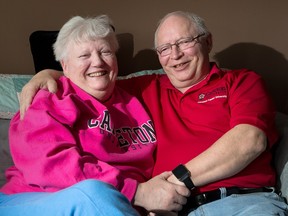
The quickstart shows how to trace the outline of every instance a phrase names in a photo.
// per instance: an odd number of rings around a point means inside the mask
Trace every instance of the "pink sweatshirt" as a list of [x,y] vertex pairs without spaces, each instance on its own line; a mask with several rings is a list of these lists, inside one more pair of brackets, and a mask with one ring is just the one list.
[[156,144],[154,128],[150,118],[138,100],[120,88],[116,85],[114,93],[109,101],[103,104],[71,82],[68,78],[62,77],[59,81],[59,90],[55,95],[43,90],[38,92],[32,104],[27,111],[24,120],[20,121],[18,112],[11,121],[9,135],[11,151],[15,165],[6,171],[7,182],[0,191],[8,194],[21,192],[36,191],[44,191],[51,192],[65,188],[85,179],[97,179],[109,183],[114,186],[130,200],[134,197],[138,182],[143,182],[151,177],[154,162],[153,155]]

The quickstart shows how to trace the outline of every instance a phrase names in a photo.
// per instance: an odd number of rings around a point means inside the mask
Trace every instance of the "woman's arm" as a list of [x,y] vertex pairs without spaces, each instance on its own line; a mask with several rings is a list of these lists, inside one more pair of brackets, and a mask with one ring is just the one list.
[[34,97],[39,89],[48,89],[49,92],[54,93],[57,91],[57,84],[55,80],[59,79],[60,76],[63,75],[60,71],[58,71],[50,69],[45,69],[36,74],[28,83],[24,86],[20,95],[20,119],[22,120],[28,107],[29,107]]

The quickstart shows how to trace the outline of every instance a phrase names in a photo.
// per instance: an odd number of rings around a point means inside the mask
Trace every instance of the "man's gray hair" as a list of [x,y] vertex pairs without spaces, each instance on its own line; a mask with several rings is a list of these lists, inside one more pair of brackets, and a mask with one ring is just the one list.
[[156,48],[156,38],[160,27],[165,20],[171,16],[177,16],[185,18],[191,22],[195,27],[197,30],[198,34],[205,33],[205,35],[209,35],[210,33],[205,23],[204,19],[199,16],[195,14],[190,12],[180,11],[176,11],[169,13],[162,18],[158,23],[157,28],[154,35],[154,45]]

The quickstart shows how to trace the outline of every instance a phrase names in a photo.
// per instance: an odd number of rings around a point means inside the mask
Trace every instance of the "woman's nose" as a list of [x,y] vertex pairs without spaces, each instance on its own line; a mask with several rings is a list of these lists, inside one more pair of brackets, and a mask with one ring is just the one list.
[[93,53],[92,56],[92,65],[95,66],[101,66],[103,64],[103,60],[100,54],[98,53]]

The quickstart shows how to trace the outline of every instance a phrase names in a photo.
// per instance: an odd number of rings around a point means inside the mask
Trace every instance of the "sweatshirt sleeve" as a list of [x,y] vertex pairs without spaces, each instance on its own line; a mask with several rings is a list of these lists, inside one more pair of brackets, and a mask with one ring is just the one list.
[[10,145],[11,151],[15,165],[22,174],[25,180],[28,185],[40,188],[44,191],[55,191],[65,188],[85,179],[97,179],[108,183],[114,186],[130,200],[133,198],[137,185],[137,181],[131,178],[126,178],[122,174],[120,170],[109,164],[98,160],[93,154],[83,152],[80,144],[72,129],[80,110],[69,96],[65,97],[60,100],[56,98],[57,96],[46,91],[39,91],[32,104],[27,111],[23,120],[19,121],[19,113],[17,113],[11,122],[9,133]]

